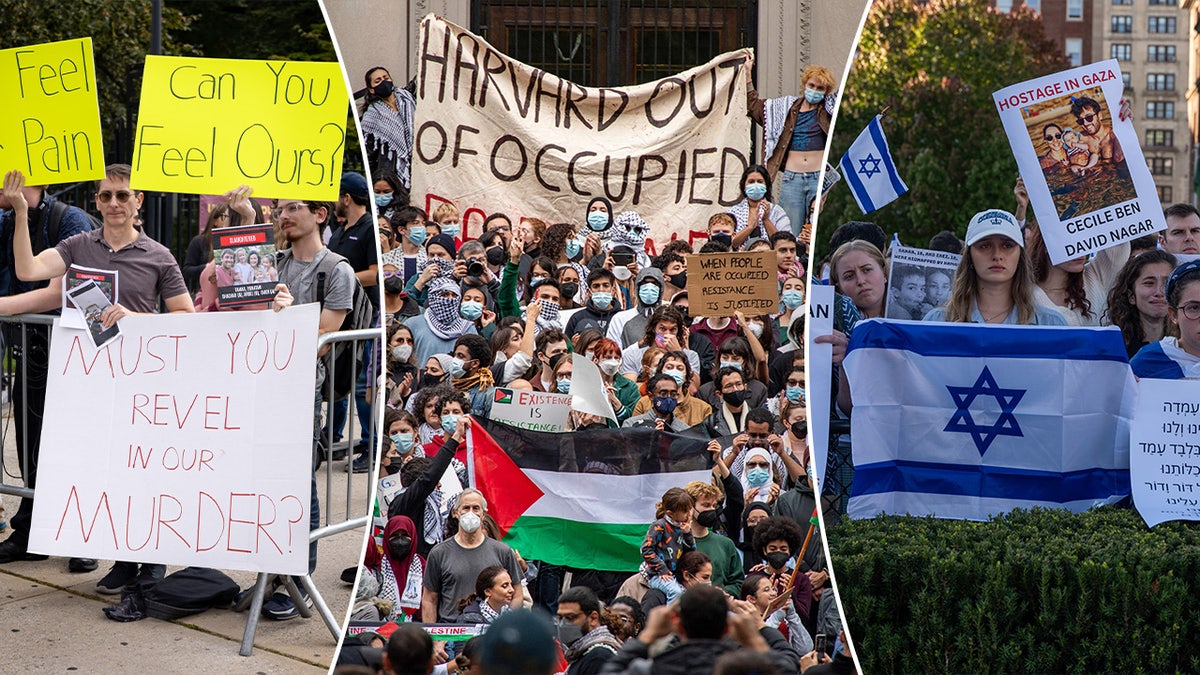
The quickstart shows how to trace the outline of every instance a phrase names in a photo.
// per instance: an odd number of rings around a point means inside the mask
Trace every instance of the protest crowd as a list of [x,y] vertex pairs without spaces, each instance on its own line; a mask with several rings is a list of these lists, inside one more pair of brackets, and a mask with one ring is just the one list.
[[[344,640],[336,672],[623,673],[627,672],[810,673],[853,671],[816,524],[815,487],[808,451],[803,330],[808,236],[834,98],[834,78],[825,67],[805,69],[801,95],[764,100],[749,86],[746,114],[765,125],[765,165],[750,165],[740,176],[742,200],[729,208],[714,208],[697,241],[657,238],[656,213],[640,213],[602,197],[580,198],[573,218],[551,224],[534,217],[436,202],[429,213],[408,198],[415,98],[381,67],[365,72],[366,106],[363,122],[379,214],[386,372],[383,442],[376,527],[359,574],[350,635]],[[704,298],[688,297],[695,262],[735,252],[767,252],[772,295],[770,311],[704,312]],[[505,508],[528,480],[510,473],[489,482],[510,461],[536,483],[548,471],[568,471],[561,504],[571,512],[563,529],[537,529],[527,516],[514,523]],[[659,489],[647,499],[616,492],[591,493],[590,482],[633,477],[694,450],[687,481],[656,473]],[[519,426],[508,403],[521,399],[545,421],[556,407],[569,409],[560,425]],[[597,539],[588,519],[629,524],[641,544]],[[784,188],[776,201],[771,182],[782,172]],[[601,548],[608,566],[571,563],[598,558]],[[627,446],[633,454],[614,458],[610,446]],[[456,625],[472,629],[445,641]]]

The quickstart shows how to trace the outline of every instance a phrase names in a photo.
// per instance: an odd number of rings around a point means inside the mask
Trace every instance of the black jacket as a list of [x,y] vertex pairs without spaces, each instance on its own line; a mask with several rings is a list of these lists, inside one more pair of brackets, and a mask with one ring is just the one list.
[[[725,653],[739,649],[741,645],[729,638],[718,640],[691,640],[677,644],[650,661],[648,646],[636,639],[629,640],[622,649],[606,663],[601,673],[607,675],[629,675],[648,672],[657,675],[695,675],[699,673],[711,673],[718,658]],[[781,675],[799,674],[799,656],[779,631],[768,627],[764,627],[759,631],[770,647],[770,656],[777,666]]]
[[437,453],[432,459],[430,467],[392,501],[388,509],[388,518],[403,514],[412,519],[417,529],[417,553],[426,559],[433,546],[425,541],[423,534],[423,526],[426,506],[428,497],[433,491],[453,459],[460,442],[448,436]]

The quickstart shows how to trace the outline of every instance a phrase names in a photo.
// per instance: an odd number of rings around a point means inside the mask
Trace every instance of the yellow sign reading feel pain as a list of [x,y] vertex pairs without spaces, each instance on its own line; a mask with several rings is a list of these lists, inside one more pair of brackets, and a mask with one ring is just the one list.
[[245,183],[254,188],[256,196],[335,201],[340,179],[349,99],[338,63],[297,62],[148,56],[145,64],[133,161],[132,187],[141,189],[218,195]]
[[21,169],[30,185],[64,183],[103,178],[104,161],[91,38],[78,39],[0,50],[0,87],[6,103],[0,107],[0,170]]

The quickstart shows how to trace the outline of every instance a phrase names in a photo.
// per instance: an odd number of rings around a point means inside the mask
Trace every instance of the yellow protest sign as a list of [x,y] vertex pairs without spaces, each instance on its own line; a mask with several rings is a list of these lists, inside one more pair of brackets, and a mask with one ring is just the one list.
[[0,170],[21,169],[30,185],[65,183],[104,178],[104,160],[92,44],[90,37],[0,50],[0,91],[4,92],[5,104],[0,107]]
[[219,195],[244,183],[254,188],[256,196],[335,201],[340,181],[349,100],[339,64],[328,63],[147,56],[143,77],[136,138],[132,158],[132,186],[138,189]]

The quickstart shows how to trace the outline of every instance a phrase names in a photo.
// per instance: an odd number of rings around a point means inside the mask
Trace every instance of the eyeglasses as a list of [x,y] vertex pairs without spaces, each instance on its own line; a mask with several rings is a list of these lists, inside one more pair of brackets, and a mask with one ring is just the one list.
[[673,390],[669,391],[662,390],[654,392],[654,395],[658,397],[671,398],[678,398],[678,391]]
[[292,202],[280,207],[280,212],[292,215],[309,208],[307,204],[303,202]]
[[747,468],[768,468],[769,464],[765,462],[747,462],[746,465]]
[[1176,308],[1177,311],[1181,313],[1190,320],[1195,320],[1200,319],[1200,303],[1195,302],[1191,302]]
[[115,196],[118,203],[127,203],[136,193],[126,190],[122,190],[115,192],[107,190],[95,193],[96,199],[102,203],[110,203]]
[[1044,136],[1044,140],[1048,141],[1061,139],[1062,135],[1061,133],[1057,134],[1049,134]]
[[1098,113],[1088,113],[1076,117],[1077,122],[1081,124],[1090,124],[1098,117]]

